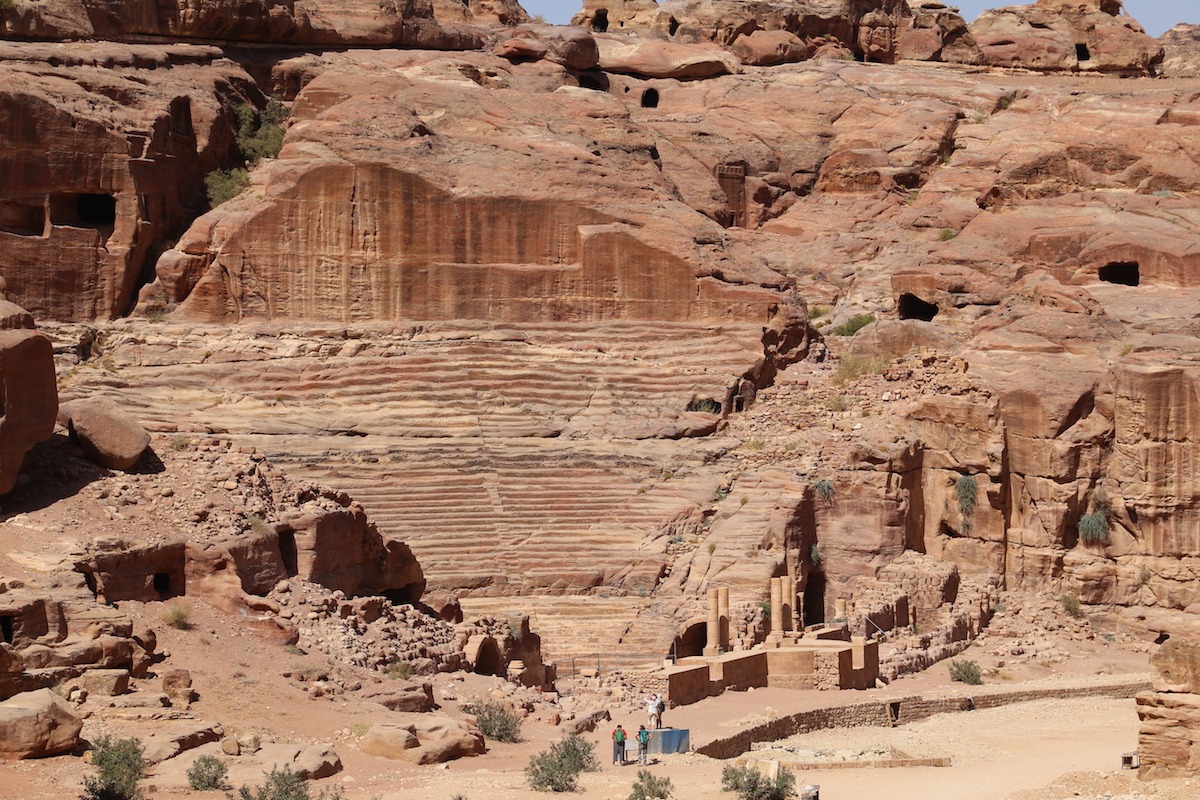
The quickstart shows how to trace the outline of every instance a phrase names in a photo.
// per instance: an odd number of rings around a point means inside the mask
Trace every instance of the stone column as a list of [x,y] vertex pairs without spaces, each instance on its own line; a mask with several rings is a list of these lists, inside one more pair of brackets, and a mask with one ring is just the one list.
[[835,600],[835,619],[840,620],[845,620],[847,617],[847,600],[839,598]]
[[722,652],[728,652],[730,649],[730,626],[729,603],[729,587],[720,587],[718,591],[719,645]]
[[790,575],[779,578],[781,586],[782,602],[782,628],[784,632],[794,631],[793,619],[795,599],[795,582]]
[[706,644],[703,650],[703,655],[707,656],[716,655],[720,652],[720,624],[718,592],[717,588],[709,588],[708,593],[708,613],[706,631]]
[[775,638],[781,638],[783,631],[783,578],[772,578],[770,590],[771,604],[771,636]]

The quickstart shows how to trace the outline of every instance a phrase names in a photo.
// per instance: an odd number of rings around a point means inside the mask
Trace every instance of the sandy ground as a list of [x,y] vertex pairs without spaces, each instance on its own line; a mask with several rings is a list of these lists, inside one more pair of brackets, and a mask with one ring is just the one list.
[[[1136,748],[1138,722],[1132,700],[1091,699],[1042,701],[939,717],[895,729],[862,728],[811,733],[790,743],[805,750],[890,747],[914,757],[951,756],[954,764],[946,768],[807,770],[797,776],[801,784],[819,784],[822,798],[910,800],[1056,800],[1074,798],[1190,800],[1200,794],[1200,781],[1140,782],[1132,772],[1120,770],[1120,755]],[[525,722],[523,744],[491,744],[488,754],[439,766],[413,767],[360,753],[355,746],[355,729],[388,718],[388,711],[349,697],[310,699],[299,684],[279,676],[287,669],[325,663],[320,657],[291,655],[278,645],[241,632],[234,621],[198,602],[193,609],[194,629],[184,632],[159,625],[161,647],[171,653],[162,666],[190,669],[199,698],[191,710],[196,718],[220,721],[228,731],[257,731],[267,739],[334,743],[345,770],[313,786],[342,786],[348,800],[419,798],[446,799],[461,795],[472,800],[524,800],[548,796],[527,788],[522,771],[529,758],[559,736],[559,729],[533,719]],[[725,695],[667,713],[666,724],[690,728],[694,741],[702,741],[770,717],[825,705],[962,688],[949,682],[944,664],[900,681],[881,691],[828,693],[762,689]],[[1070,659],[1054,666],[1031,662],[1027,669],[1048,675],[1011,675],[1005,686],[1016,686],[1025,678],[1066,686],[1116,673],[1145,672],[1147,655],[1094,642],[1076,643]],[[0,764],[0,797],[43,800],[77,797],[86,766],[79,757]],[[636,708],[612,708],[615,720],[587,737],[596,744],[601,771],[583,776],[581,798],[626,798],[639,768],[610,766],[609,730],[616,721],[635,728],[643,720]],[[691,754],[659,758],[649,769],[673,780],[676,798],[731,797],[719,790],[723,762]],[[435,696],[484,696],[499,679],[462,674],[437,677]],[[87,720],[84,734],[138,735],[149,723],[117,720],[98,714]],[[222,798],[223,792],[190,792],[158,786],[152,774],[146,781],[148,798]],[[123,603],[121,609],[149,623],[157,620],[162,604]],[[443,702],[452,711],[458,702]]]

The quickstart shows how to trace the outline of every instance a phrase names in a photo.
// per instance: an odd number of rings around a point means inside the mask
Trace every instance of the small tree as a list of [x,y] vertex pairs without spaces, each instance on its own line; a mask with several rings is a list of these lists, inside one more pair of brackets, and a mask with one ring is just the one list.
[[224,762],[212,755],[202,755],[196,759],[186,773],[189,787],[194,790],[210,790],[223,788],[228,774],[228,769]]
[[831,481],[824,479],[820,479],[814,482],[813,487],[816,494],[827,504],[832,503],[835,492],[835,488]]
[[[312,800],[307,783],[304,778],[285,765],[282,770],[274,768],[265,775],[266,780],[261,786],[253,788],[243,785],[239,790],[236,800]],[[322,790],[315,800],[345,800],[341,786],[328,790]]]
[[140,800],[142,793],[138,783],[145,765],[142,743],[137,738],[117,739],[107,736],[101,736],[93,743],[91,764],[97,769],[97,775],[84,778],[84,800]]
[[599,770],[599,762],[594,753],[595,745],[576,734],[572,734],[567,737],[552,744],[550,748],[532,756],[525,770],[530,787],[538,791],[573,792],[578,789],[578,776],[583,772],[591,772]]
[[673,791],[673,785],[669,778],[654,776],[649,770],[640,769],[627,800],[665,800],[670,797]]
[[978,488],[975,478],[969,475],[961,475],[957,480],[955,486],[955,493],[958,506],[963,517],[970,517],[976,509]]
[[487,739],[509,743],[516,743],[521,741],[521,719],[508,705],[495,701],[488,701],[483,703],[475,702],[467,703],[462,706],[463,711],[476,717],[481,731]]

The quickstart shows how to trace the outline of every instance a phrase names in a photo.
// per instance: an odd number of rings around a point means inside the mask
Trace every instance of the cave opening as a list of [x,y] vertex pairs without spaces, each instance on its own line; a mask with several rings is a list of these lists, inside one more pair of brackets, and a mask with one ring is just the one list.
[[707,642],[707,626],[705,622],[701,622],[689,626],[680,634],[676,638],[674,642],[674,652],[677,659],[702,655]]
[[1099,268],[1098,275],[1100,281],[1121,285],[1136,287],[1140,285],[1140,268],[1138,262],[1112,262]]
[[594,32],[606,32],[609,26],[608,13],[607,9],[598,9],[595,14],[592,21],[591,26]]
[[1091,60],[1090,52],[1088,46],[1083,43],[1077,43],[1075,46],[1076,56],[1078,61],[1083,62]]
[[932,321],[936,317],[940,310],[936,304],[930,303],[910,293],[904,293],[899,296],[898,307],[898,315],[901,320],[915,319],[927,322]]
[[281,559],[287,575],[291,577],[298,575],[298,554],[295,536],[295,532],[279,532],[278,539]]
[[44,233],[45,221],[45,215],[44,206],[10,201],[0,201],[0,230],[18,235],[29,236],[40,236]]
[[109,194],[86,193],[52,194],[49,199],[51,224],[73,227],[85,227],[111,230],[115,223],[116,215],[116,198]]
[[5,643],[12,644],[14,640],[14,617],[5,615],[0,617],[0,638]]
[[653,88],[647,88],[642,94],[640,103],[642,108],[657,108],[659,103],[659,93],[657,89]]
[[494,639],[489,636],[484,639],[477,654],[474,669],[475,674],[497,676],[504,676],[503,661],[498,645]]
[[154,573],[152,580],[152,585],[153,589],[162,600],[168,599],[172,596],[171,591],[171,578],[169,573],[161,572],[159,573]]
[[669,19],[668,31],[669,35],[673,37],[677,32],[679,30],[680,24],[678,20],[672,16]]

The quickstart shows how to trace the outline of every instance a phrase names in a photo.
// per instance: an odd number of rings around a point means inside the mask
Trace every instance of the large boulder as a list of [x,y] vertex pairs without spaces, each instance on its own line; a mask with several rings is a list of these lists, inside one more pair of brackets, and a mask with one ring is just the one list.
[[105,398],[90,398],[64,403],[59,410],[59,419],[68,429],[72,437],[80,446],[89,458],[102,466],[112,469],[127,470],[135,465],[150,443],[150,435],[143,427],[117,404]]
[[69,703],[48,688],[22,693],[0,703],[0,758],[21,759],[42,757],[71,751],[78,745],[82,722]]
[[1193,78],[1200,77],[1200,25],[1180,24],[1165,32],[1160,39],[1164,53],[1164,59],[1162,65],[1162,75],[1171,78]]
[[467,756],[482,754],[486,749],[483,735],[476,726],[466,721],[452,719],[440,715],[400,713],[400,720],[394,723],[374,725],[360,742],[360,748],[364,753],[416,764],[440,763]]
[[0,298],[0,495],[9,491],[15,486],[17,476],[26,454],[35,443],[52,436],[58,401],[52,343],[46,336],[33,330],[32,316],[19,307]]

